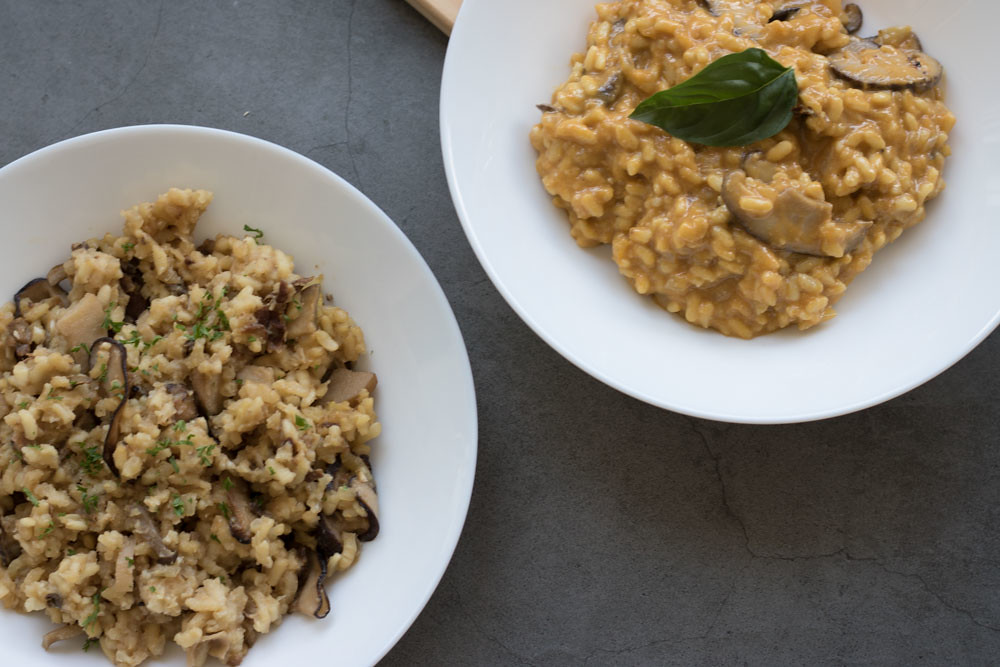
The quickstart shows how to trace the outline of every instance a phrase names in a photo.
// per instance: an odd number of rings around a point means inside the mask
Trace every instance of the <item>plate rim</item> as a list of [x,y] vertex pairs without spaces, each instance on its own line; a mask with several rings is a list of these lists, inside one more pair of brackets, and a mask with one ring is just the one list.
[[[451,130],[449,98],[453,87],[458,88],[456,71],[460,66],[455,44],[460,44],[477,9],[488,3],[480,0],[465,0],[449,41],[442,73],[439,107],[439,124],[443,161],[449,188],[463,230],[477,258],[493,284],[507,303],[530,329],[561,356],[585,373],[620,392],[654,406],[692,417],[729,423],[764,425],[803,423],[823,420],[854,413],[898,397],[932,380],[963,359],[1000,325],[1000,308],[960,346],[956,346],[951,354],[943,357],[939,367],[929,374],[911,379],[878,394],[832,407],[816,409],[801,413],[771,413],[762,415],[732,410],[710,410],[676,401],[667,401],[630,386],[573,353],[569,348],[537,321],[519,301],[491,263],[473,224],[464,198],[455,153],[456,142]],[[580,2],[592,9],[595,2]]]
[[465,465],[457,469],[455,495],[461,502],[454,519],[442,541],[447,558],[441,558],[422,581],[423,585],[414,587],[418,592],[412,612],[405,615],[397,626],[386,633],[387,641],[384,646],[370,653],[374,665],[394,648],[423,611],[438,587],[453,558],[465,526],[475,483],[479,435],[478,406],[473,375],[467,346],[455,313],[440,283],[424,257],[396,223],[374,201],[336,172],[300,153],[272,141],[222,128],[178,123],[144,123],[104,129],[66,138],[31,151],[0,167],[0,178],[10,171],[47,157],[54,152],[134,135],[147,135],[159,132],[188,134],[214,140],[232,141],[252,145],[264,150],[271,151],[300,164],[329,180],[362,206],[382,225],[407,254],[411,255],[429,287],[429,296],[441,306],[446,316],[439,322],[457,342],[456,369],[462,377],[461,393],[468,396],[468,410],[463,419],[468,430]]

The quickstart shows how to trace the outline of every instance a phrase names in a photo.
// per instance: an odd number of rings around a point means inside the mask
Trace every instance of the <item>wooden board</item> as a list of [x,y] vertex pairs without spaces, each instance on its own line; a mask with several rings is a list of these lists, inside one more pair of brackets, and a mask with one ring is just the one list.
[[410,4],[447,35],[449,35],[453,26],[461,4],[462,0],[406,0]]

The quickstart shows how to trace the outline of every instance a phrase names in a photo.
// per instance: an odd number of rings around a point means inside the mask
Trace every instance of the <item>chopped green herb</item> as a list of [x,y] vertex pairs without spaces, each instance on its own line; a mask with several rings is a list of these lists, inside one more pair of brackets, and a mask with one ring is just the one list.
[[47,400],[63,400],[63,398],[55,394],[55,388],[50,388],[50,390],[46,397]]
[[232,489],[234,485],[230,477],[227,476],[223,481],[223,485],[224,487],[227,491]]
[[67,549],[67,554],[68,556],[72,556],[76,554],[76,550],[71,548]]
[[126,242],[121,245],[121,247],[125,252],[129,252],[131,250],[135,247],[135,243],[131,242]]
[[29,490],[25,487],[22,487],[22,490],[27,499],[32,505],[36,507],[39,505],[39,501],[35,495]]
[[79,382],[71,379],[70,384],[70,390],[74,389],[82,383]]
[[48,534],[52,532],[55,528],[55,526],[54,521],[50,520],[49,524],[45,529],[42,534],[43,536]]
[[150,586],[149,588],[150,592],[154,592],[155,593],[157,589],[156,588],[155,586]]
[[27,408],[29,404],[29,401],[25,400],[18,403],[18,408],[23,410]]
[[103,382],[107,377],[107,372],[108,372],[106,363],[102,362],[101,364],[100,373],[98,379],[99,382]]
[[251,335],[247,337],[248,342],[252,343],[257,341],[257,339],[255,336]]
[[41,445],[39,444],[28,444],[30,445],[25,445],[29,448],[40,450]]
[[94,608],[90,615],[85,620],[83,624],[85,628],[89,628],[96,621],[100,613],[101,595],[100,591],[92,596],[92,603]]
[[297,297],[293,299],[293,303],[299,312],[300,311],[301,311],[303,307],[301,301],[298,297]]
[[111,330],[119,333],[125,322],[117,321],[112,320],[112,312],[117,305],[117,302],[112,302],[104,309],[105,317],[101,327],[102,329]]
[[262,230],[251,227],[245,224],[242,229],[247,232],[253,233],[253,238],[258,239],[262,238],[263,234]]
[[227,521],[230,519],[231,514],[229,506],[224,502],[219,502],[218,506],[222,514]]
[[296,415],[295,420],[296,427],[301,431],[307,430],[310,426],[310,424],[305,418],[300,415]]
[[89,354],[90,352],[89,347],[84,343],[80,343],[70,349],[70,353],[71,352],[83,351]]
[[130,337],[125,339],[121,341],[124,345],[132,345],[137,348],[142,344],[145,344],[141,336],[138,331],[132,331]]
[[82,455],[80,464],[81,468],[88,476],[95,477],[102,469],[104,464],[102,454],[99,450],[97,444],[90,447],[84,447],[84,443],[79,443],[82,449]]
[[212,462],[212,454],[216,444],[211,444],[195,448],[196,452],[199,457],[201,464],[206,467],[210,466]]
[[268,469],[271,475],[276,475],[276,472],[273,467],[269,466],[268,465]]
[[168,459],[168,463],[170,464],[173,469],[175,473],[179,473],[179,467],[175,457],[171,456]]
[[187,425],[185,420],[178,420],[173,427],[175,431],[182,432],[186,429]]
[[221,542],[216,534],[211,534],[210,537],[212,540],[220,544],[221,544]]
[[98,643],[100,639],[92,637],[88,637],[85,641],[83,645],[83,651],[88,652],[93,645]]
[[151,347],[163,339],[163,337],[157,334],[152,340],[147,342],[143,342],[144,351],[148,351]]
[[241,378],[237,378],[235,381],[236,385],[239,386],[243,386],[243,385],[245,381]]
[[81,492],[81,501],[85,513],[92,513],[96,510],[98,499],[98,494],[92,494],[81,484],[77,484],[77,490]]
[[179,495],[174,494],[172,499],[171,504],[175,512],[179,516],[183,516],[185,512],[185,507],[183,499]]
[[114,380],[112,383],[110,388],[112,391],[117,390],[122,388],[120,381]]
[[125,557],[127,562],[130,567],[134,567],[135,563],[134,558],[129,557]]

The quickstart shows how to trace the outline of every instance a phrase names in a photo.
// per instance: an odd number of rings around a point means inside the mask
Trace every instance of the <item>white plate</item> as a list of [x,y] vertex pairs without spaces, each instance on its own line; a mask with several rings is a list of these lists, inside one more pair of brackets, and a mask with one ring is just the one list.
[[[265,141],[218,130],[180,126],[144,126],[99,132],[47,147],[0,169],[0,217],[6,238],[0,280],[7,294],[68,256],[70,243],[121,229],[120,210],[151,199],[172,186],[210,189],[216,196],[196,231],[199,239],[219,233],[241,233],[244,223],[264,230],[266,242],[293,254],[299,274],[324,273],[326,289],[363,329],[370,352],[367,365],[379,375],[375,407],[384,430],[373,443],[373,468],[379,489],[381,531],[377,539],[363,546],[358,563],[329,586],[332,611],[323,622],[292,615],[251,649],[244,663],[245,667],[294,664],[370,665],[384,655],[412,623],[434,590],[457,543],[469,503],[476,461],[477,429],[473,381],[462,337],[447,301],[429,268],[399,229],[367,198],[329,170],[295,153]],[[42,614],[23,615],[0,608],[3,665],[49,664],[55,658],[41,650],[41,636],[52,626]],[[60,665],[108,665],[98,649],[84,655],[77,640],[56,645]],[[169,664],[184,664],[182,652],[171,652]]]
[[927,219],[880,253],[838,303],[836,318],[805,333],[786,331],[745,342],[695,328],[634,293],[611,260],[608,247],[584,251],[569,236],[565,215],[553,206],[537,178],[528,133],[540,116],[534,104],[550,101],[554,88],[568,77],[570,54],[584,50],[588,25],[595,17],[592,0],[465,0],[449,44],[441,92],[441,126],[444,161],[454,202],[467,235],[484,268],[506,300],[533,330],[572,363],[609,385],[649,403],[692,415],[735,422],[772,423],[814,420],[858,410],[892,398],[928,380],[964,356],[997,326],[1000,302],[995,268],[1000,240],[1000,107],[995,62],[988,54],[1000,16],[1000,4],[986,1],[864,0],[864,35],[889,25],[912,24],[929,52],[945,65],[948,81],[948,102],[958,118],[944,175],[949,187],[929,208]]

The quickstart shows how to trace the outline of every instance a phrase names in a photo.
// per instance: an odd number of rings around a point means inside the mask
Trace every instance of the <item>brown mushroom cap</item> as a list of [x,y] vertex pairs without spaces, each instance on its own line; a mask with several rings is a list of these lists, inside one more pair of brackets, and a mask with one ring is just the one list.
[[856,33],[861,28],[863,21],[863,14],[859,6],[853,3],[848,3],[843,6],[841,20],[847,33],[852,34]]
[[308,550],[307,562],[302,571],[297,598],[295,602],[295,610],[303,614],[320,619],[325,618],[330,610],[330,603],[325,588],[325,580],[327,572],[327,559],[319,557],[314,550]]
[[741,206],[743,187],[748,177],[744,170],[734,170],[723,181],[722,200],[735,218],[747,232],[767,244],[779,249],[811,255],[840,257],[852,250],[861,242],[871,222],[840,223],[832,219],[833,206],[828,202],[818,200],[807,196],[798,188],[786,188],[778,194],[770,211],[764,215],[752,212]]
[[236,540],[243,544],[248,544],[251,540],[251,532],[250,525],[255,516],[251,506],[246,484],[240,479],[231,479],[231,484],[226,492],[227,502],[230,510],[229,523],[231,533]]
[[297,338],[314,332],[318,329],[319,309],[322,299],[321,286],[318,282],[319,278],[311,278],[293,300],[293,305],[290,310],[295,318],[290,320],[286,327],[286,337],[291,338]]
[[62,305],[66,305],[67,301],[67,296],[65,291],[56,284],[51,283],[47,278],[38,278],[30,281],[19,289],[14,295],[15,317],[21,317],[21,304],[22,300],[26,299],[31,302],[39,302],[51,298],[58,298]]
[[873,39],[852,38],[849,44],[828,56],[831,69],[837,76],[863,89],[885,89],[892,90],[911,89],[917,92],[922,92],[934,87],[941,79],[943,69],[939,62],[922,51],[911,47],[916,41],[900,42],[900,46],[884,45]]
[[170,564],[176,561],[177,554],[165,545],[153,520],[145,506],[135,503],[129,507],[129,515],[132,519],[132,532],[144,539],[157,555],[157,563],[162,564]]
[[104,304],[93,294],[87,293],[76,302],[67,308],[56,323],[56,328],[66,341],[69,349],[81,344],[89,348],[96,340],[107,335],[107,330],[104,324],[106,317]]
[[105,391],[109,394],[121,391],[121,399],[110,420],[103,451],[103,458],[108,467],[116,477],[120,477],[120,473],[114,461],[114,452],[119,440],[124,407],[127,402],[130,391],[127,368],[127,351],[122,343],[110,337],[103,337],[93,341],[90,358],[92,367],[97,358],[97,349],[103,346],[110,346],[107,367],[107,372],[104,384]]
[[316,404],[325,405],[332,402],[337,403],[351,400],[358,396],[362,390],[367,390],[370,395],[377,385],[377,376],[373,373],[365,371],[355,371],[345,368],[336,368],[331,371],[327,391]]

